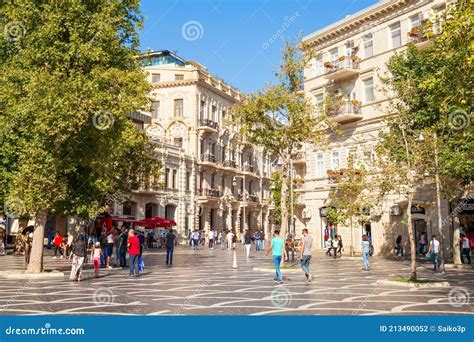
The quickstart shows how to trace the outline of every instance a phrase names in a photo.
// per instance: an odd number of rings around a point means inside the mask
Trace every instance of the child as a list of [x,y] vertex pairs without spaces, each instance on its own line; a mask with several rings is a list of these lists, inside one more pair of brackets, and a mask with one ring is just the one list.
[[99,278],[99,274],[101,257],[103,254],[100,244],[100,242],[96,242],[92,250],[92,252],[91,257],[93,261],[93,265],[96,277],[97,278]]
[[369,260],[370,247],[370,243],[368,240],[367,234],[366,236],[365,233],[362,237],[361,247],[365,270],[368,271],[369,269]]

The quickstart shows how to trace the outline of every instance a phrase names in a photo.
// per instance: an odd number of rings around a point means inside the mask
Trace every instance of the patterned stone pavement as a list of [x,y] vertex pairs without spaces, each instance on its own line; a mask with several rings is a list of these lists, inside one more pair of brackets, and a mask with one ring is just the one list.
[[[247,261],[241,249],[237,248],[238,268],[232,269],[232,252],[204,249],[195,254],[187,247],[181,246],[175,251],[174,267],[166,267],[164,251],[158,250],[146,250],[144,256],[146,268],[139,278],[130,278],[127,270],[114,269],[109,271],[101,270],[101,278],[95,279],[90,263],[86,268],[82,283],[69,282],[70,260],[51,258],[51,251],[47,251],[45,258],[46,268],[62,270],[66,273],[65,279],[29,280],[24,281],[0,279],[0,315],[427,315],[437,315],[450,314],[473,315],[474,269],[448,269],[445,274],[434,273],[428,264],[421,264],[418,270],[421,277],[448,281],[452,287],[411,289],[398,286],[381,284],[376,281],[409,275],[409,261],[393,261],[375,257],[371,259],[371,270],[367,272],[362,269],[362,261],[345,257],[335,260],[320,253],[313,257],[312,268],[314,279],[313,283],[304,283],[302,273],[287,275],[282,285],[274,284],[272,274],[253,270],[254,267],[271,266],[272,260],[261,252],[253,252],[253,257]],[[5,256],[0,258],[0,270],[22,269],[23,257]]]

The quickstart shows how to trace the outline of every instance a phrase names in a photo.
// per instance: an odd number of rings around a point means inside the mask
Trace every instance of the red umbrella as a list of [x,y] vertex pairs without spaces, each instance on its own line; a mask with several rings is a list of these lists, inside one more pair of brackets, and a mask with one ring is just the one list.
[[169,227],[176,226],[176,222],[174,220],[170,219],[166,219],[159,217],[150,217],[152,218],[148,218],[134,222],[134,226],[135,225],[141,226],[149,228],[166,227]]

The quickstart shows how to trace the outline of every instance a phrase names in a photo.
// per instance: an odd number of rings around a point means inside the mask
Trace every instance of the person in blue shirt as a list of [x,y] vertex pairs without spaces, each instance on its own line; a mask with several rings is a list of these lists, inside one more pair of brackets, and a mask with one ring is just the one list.
[[275,230],[269,247],[266,253],[267,257],[271,251],[276,271],[274,281],[279,283],[283,283],[280,267],[282,256],[286,261],[287,257],[285,247],[284,249],[285,244],[285,240],[280,237],[280,230]]

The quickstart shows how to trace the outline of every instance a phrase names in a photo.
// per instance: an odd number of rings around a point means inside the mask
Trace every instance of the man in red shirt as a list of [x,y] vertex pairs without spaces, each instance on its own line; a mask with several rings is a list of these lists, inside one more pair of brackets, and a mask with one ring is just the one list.
[[133,276],[138,277],[139,272],[138,261],[140,253],[140,243],[139,238],[135,235],[135,231],[131,228],[128,233],[128,243],[127,245],[129,249],[129,258],[130,272],[130,276]]
[[63,251],[61,246],[63,239],[59,232],[60,231],[57,231],[54,238],[53,242],[54,246],[54,258],[57,258],[57,253],[59,249],[60,255],[60,258],[63,258]]

